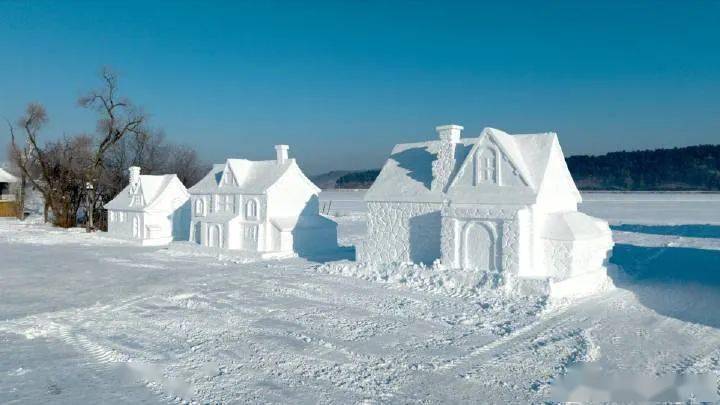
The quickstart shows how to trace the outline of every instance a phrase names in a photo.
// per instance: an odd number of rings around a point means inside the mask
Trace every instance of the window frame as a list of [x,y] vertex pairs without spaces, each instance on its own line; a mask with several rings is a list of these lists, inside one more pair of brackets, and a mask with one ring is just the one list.
[[259,219],[259,204],[256,198],[251,198],[246,201],[245,206],[245,219],[251,219],[255,220]]
[[200,197],[195,200],[194,208],[194,212],[195,216],[200,217],[206,216],[205,215],[205,199],[202,197]]

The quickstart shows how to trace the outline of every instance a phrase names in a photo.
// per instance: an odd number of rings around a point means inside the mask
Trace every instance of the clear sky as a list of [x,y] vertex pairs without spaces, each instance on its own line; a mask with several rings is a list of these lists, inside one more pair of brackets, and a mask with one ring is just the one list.
[[[121,74],[121,91],[151,114],[153,123],[175,141],[192,145],[209,161],[221,161],[227,157],[273,158],[273,145],[286,142],[307,172],[380,167],[395,143],[435,138],[434,126],[451,123],[464,124],[466,136],[476,136],[487,125],[513,133],[556,131],[567,155],[720,142],[720,2],[647,1],[417,2],[388,1],[280,2],[21,1],[0,0],[0,118],[16,119],[30,100],[45,104],[52,119],[46,136],[92,131],[95,117],[75,104],[77,96],[98,85],[97,74],[104,64]],[[4,148],[6,131],[0,130],[0,148]]]

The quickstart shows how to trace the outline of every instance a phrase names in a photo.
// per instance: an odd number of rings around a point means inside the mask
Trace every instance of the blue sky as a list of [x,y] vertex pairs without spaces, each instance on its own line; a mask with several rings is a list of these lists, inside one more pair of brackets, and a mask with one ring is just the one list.
[[221,161],[226,157],[273,158],[275,143],[290,143],[291,152],[308,172],[379,167],[395,143],[434,138],[434,126],[454,122],[465,126],[466,136],[475,136],[487,125],[513,133],[556,131],[567,155],[720,142],[720,2],[613,1],[491,2],[200,2],[57,2],[0,0],[0,117],[15,120],[29,101],[39,101],[47,107],[51,121],[45,134],[49,137],[92,131],[95,117],[75,104],[76,97],[98,85],[97,74],[102,66],[112,66],[121,76],[121,91],[151,114],[154,126],[163,128],[171,139],[194,146],[208,161]]

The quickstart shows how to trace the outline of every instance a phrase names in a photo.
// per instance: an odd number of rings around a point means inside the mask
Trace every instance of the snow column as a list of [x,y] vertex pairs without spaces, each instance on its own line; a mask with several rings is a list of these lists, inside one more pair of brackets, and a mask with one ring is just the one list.
[[460,141],[460,137],[463,127],[458,125],[446,125],[436,127],[441,143],[436,160],[432,164],[433,179],[430,188],[434,191],[444,192],[455,165],[455,145]]

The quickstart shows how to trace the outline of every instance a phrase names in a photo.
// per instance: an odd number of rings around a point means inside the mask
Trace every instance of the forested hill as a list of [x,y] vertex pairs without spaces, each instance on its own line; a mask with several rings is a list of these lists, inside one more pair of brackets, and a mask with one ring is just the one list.
[[619,190],[638,191],[661,190],[673,191],[678,190],[692,190],[715,191],[720,190],[720,145],[701,145],[688,147],[627,152],[615,152],[597,156],[572,156],[566,159],[569,168],[578,187],[585,190]]
[[[623,151],[596,156],[572,156],[565,159],[578,187],[583,190],[650,191],[680,191],[684,190],[713,191],[720,191],[720,145],[701,145],[688,147],[627,152]],[[350,172],[340,177],[335,182],[335,188],[368,188],[377,176],[380,170]]]

